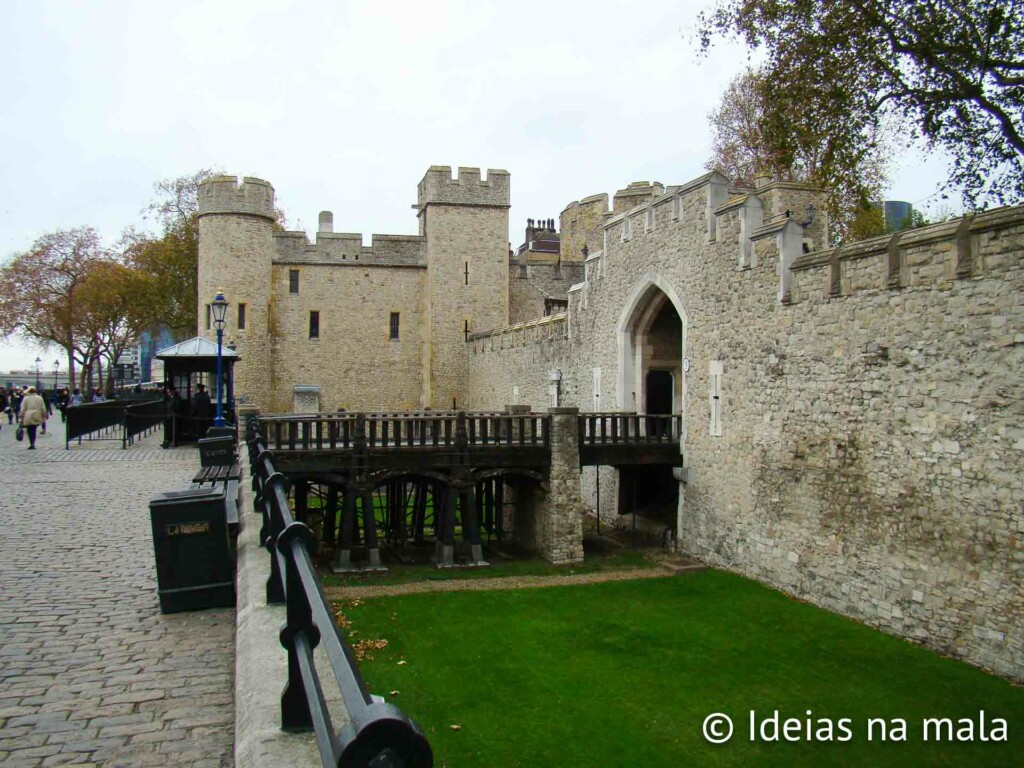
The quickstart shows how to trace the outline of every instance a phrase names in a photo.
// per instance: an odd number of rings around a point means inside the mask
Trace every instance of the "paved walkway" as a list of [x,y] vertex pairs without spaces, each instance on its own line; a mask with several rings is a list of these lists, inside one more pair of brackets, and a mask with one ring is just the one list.
[[199,465],[195,449],[160,450],[158,436],[150,435],[123,452],[118,441],[84,442],[65,452],[62,425],[51,420],[51,434],[38,439],[35,452],[14,441],[14,430],[2,418],[0,434],[0,763],[6,767],[87,764],[110,766],[233,766],[235,618],[232,608],[162,616],[159,611],[148,507],[149,498],[156,491],[183,489]]

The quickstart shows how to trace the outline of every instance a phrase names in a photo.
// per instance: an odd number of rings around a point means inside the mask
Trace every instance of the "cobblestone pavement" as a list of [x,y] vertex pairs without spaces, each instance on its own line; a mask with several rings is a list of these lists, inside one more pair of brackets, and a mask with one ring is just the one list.
[[233,766],[234,707],[233,694],[235,621],[233,608],[167,615],[160,615],[147,500],[157,491],[183,489],[199,465],[195,449],[160,450],[158,437],[151,434],[123,452],[119,441],[86,441],[65,452],[62,424],[52,419],[50,435],[38,437],[36,451],[14,441],[14,429],[2,419],[0,433],[0,764],[11,767],[86,764],[110,766]]

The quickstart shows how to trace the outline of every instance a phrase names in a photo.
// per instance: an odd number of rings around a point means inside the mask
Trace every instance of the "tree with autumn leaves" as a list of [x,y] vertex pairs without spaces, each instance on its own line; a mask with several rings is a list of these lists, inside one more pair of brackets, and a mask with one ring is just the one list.
[[[829,189],[845,182],[873,179],[864,169],[879,152],[886,125],[896,125],[893,135],[945,150],[951,161],[947,192],[959,192],[967,208],[1016,203],[1024,197],[1024,5],[1006,0],[760,0],[721,0],[698,19],[699,46],[706,51],[718,37],[737,37],[765,60],[757,72],[758,139],[761,160],[774,167],[800,172],[801,154],[809,144],[823,149],[812,178]],[[871,192],[869,183],[852,190],[865,202]]]
[[163,232],[156,238],[131,228],[114,247],[104,247],[96,231],[88,226],[43,234],[28,250],[16,254],[0,271],[0,337],[19,336],[27,341],[64,350],[71,378],[83,388],[99,383],[112,387],[114,365],[122,353],[136,342],[141,332],[167,326],[179,337],[196,333],[198,235],[196,220],[199,184],[213,172],[205,169],[189,176],[157,183],[159,198],[146,209],[160,224]]

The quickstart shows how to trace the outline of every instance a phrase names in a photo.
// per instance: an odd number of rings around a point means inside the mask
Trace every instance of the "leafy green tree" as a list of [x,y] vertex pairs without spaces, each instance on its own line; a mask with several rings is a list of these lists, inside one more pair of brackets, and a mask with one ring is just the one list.
[[[720,104],[709,116],[713,134],[713,154],[706,167],[719,170],[736,183],[751,185],[758,174],[767,174],[777,179],[813,183],[827,191],[831,238],[837,242],[851,238],[857,239],[879,233],[873,231],[874,219],[869,202],[880,198],[887,178],[888,141],[879,136],[854,148],[837,146],[845,137],[835,135],[797,114],[786,118],[786,126],[780,126],[771,108],[771,86],[763,70],[750,68],[736,76],[723,94]],[[786,140],[784,146],[773,140],[774,133],[784,133]]]
[[81,310],[78,317],[78,334],[90,340],[88,366],[97,365],[100,369],[100,379],[102,383],[102,361],[106,363],[106,380],[103,384],[108,393],[113,390],[115,366],[122,354],[137,341],[143,331],[154,327],[159,321],[154,313],[158,308],[156,280],[145,270],[114,261],[103,261],[89,265],[80,289],[79,300]]
[[699,18],[699,43],[705,51],[718,35],[735,36],[766,54],[765,91],[768,110],[762,131],[774,154],[784,160],[795,157],[801,142],[801,125],[831,138],[832,151],[825,161],[838,174],[841,169],[854,170],[887,119],[900,119],[907,134],[916,134],[931,146],[944,148],[952,158],[950,183],[960,189],[968,206],[1019,201],[1024,195],[1024,3],[1003,0],[724,0]]
[[158,182],[154,185],[158,197],[143,210],[145,216],[155,218],[162,230],[162,234],[155,238],[131,229],[123,235],[122,246],[126,263],[148,274],[151,278],[153,327],[164,324],[180,337],[196,334],[198,263],[198,190],[201,183],[216,172],[210,169],[202,169],[192,174]]

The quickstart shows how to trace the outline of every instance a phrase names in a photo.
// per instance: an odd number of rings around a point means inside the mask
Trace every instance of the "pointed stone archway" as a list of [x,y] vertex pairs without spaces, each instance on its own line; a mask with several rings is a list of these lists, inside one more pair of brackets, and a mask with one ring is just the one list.
[[[687,317],[681,302],[670,284],[659,275],[650,273],[645,275],[634,285],[625,304],[617,326],[618,355],[617,402],[619,410],[643,413],[654,413],[649,407],[651,373],[660,372],[670,374],[672,381],[671,394],[672,412],[683,413],[686,393],[686,384],[682,366],[686,345]],[[663,374],[658,381],[655,388],[665,385]],[[663,403],[666,396],[660,395],[655,398],[658,404]]]
[[[627,297],[617,325],[618,364],[616,401],[620,410],[645,414],[684,414],[679,450],[685,451],[685,424],[686,380],[683,363],[686,352],[687,317],[681,301],[670,283],[659,274],[647,273],[637,281]],[[679,531],[683,506],[683,487],[669,466],[621,467],[616,470],[618,509],[620,514],[635,513],[665,524]]]

